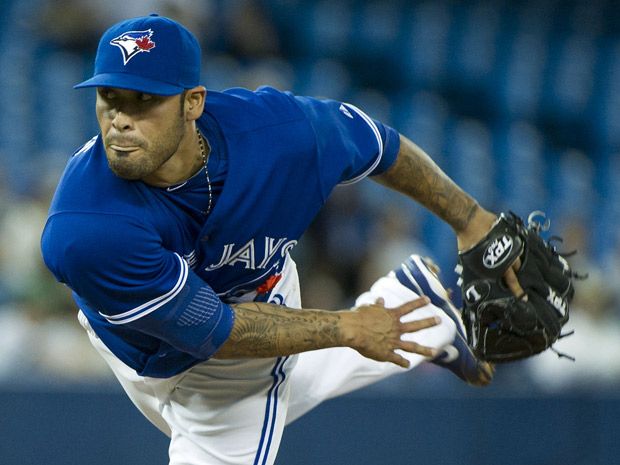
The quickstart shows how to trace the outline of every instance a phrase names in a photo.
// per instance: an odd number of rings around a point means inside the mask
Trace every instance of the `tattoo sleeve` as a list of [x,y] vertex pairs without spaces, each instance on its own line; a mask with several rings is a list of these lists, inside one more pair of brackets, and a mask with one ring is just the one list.
[[235,312],[235,322],[230,336],[215,355],[215,358],[258,358],[288,355],[313,350],[341,345],[340,323],[341,312],[318,310],[295,310],[284,307],[265,303],[250,302],[232,305]]
[[426,153],[413,142],[401,135],[400,140],[400,150],[394,164],[384,173],[373,178],[378,182],[407,195],[427,208],[449,224],[457,232],[461,231],[466,228],[478,208],[477,202],[453,182],[435,163]]

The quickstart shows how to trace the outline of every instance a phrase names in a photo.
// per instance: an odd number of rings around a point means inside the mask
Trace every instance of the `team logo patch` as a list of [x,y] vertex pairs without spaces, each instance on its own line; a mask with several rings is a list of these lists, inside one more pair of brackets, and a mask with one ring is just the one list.
[[131,58],[142,52],[150,52],[150,50],[156,46],[155,42],[151,40],[154,32],[150,29],[143,31],[132,31],[126,32],[110,41],[110,44],[119,48],[123,54],[124,66],[128,63]]
[[492,269],[501,265],[508,257],[513,247],[513,242],[512,238],[504,234],[503,236],[494,240],[489,246],[485,252],[483,258],[483,263],[486,268]]

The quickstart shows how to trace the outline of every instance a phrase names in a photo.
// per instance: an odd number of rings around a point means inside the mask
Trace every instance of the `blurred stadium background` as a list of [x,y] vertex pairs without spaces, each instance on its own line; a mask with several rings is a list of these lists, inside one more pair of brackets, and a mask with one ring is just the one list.
[[[0,464],[166,463],[166,440],[134,411],[78,327],[67,291],[54,282],[41,263],[38,240],[53,189],[70,154],[97,132],[93,91],[73,91],[70,87],[90,74],[99,34],[118,19],[157,12],[184,22],[201,39],[204,56],[203,82],[213,91],[235,86],[254,88],[266,84],[296,93],[345,100],[399,130],[424,148],[446,172],[491,210],[511,209],[522,215],[541,208],[552,220],[552,231],[564,237],[563,250],[579,250],[571,263],[591,277],[579,285],[570,325],[577,333],[559,343],[558,348],[576,357],[575,364],[547,353],[526,362],[499,367],[494,385],[481,391],[463,386],[450,375],[427,366],[325,406],[293,425],[285,437],[278,464],[550,464],[620,464],[620,446],[612,434],[620,429],[620,235],[620,2],[612,0],[463,1],[351,0],[0,0],[0,339]],[[337,190],[295,252],[300,264],[305,305],[342,309],[371,282],[413,251],[431,256],[441,266],[444,281],[454,288],[455,240],[450,230],[424,210],[368,181]]]

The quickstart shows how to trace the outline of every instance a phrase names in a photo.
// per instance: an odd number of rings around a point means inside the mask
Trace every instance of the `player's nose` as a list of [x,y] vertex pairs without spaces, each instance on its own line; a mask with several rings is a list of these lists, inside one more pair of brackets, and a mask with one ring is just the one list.
[[111,121],[112,125],[117,131],[122,132],[130,130],[133,128],[133,123],[130,117],[125,113],[121,111],[116,110],[112,110],[110,113]]

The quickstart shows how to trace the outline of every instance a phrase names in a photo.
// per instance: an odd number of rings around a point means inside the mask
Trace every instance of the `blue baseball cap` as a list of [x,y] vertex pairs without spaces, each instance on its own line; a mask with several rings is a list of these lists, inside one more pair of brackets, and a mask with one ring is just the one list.
[[178,94],[189,88],[199,85],[201,65],[201,51],[199,43],[193,34],[182,25],[168,18],[154,14],[148,16],[135,18],[116,23],[104,33],[98,45],[93,77],[74,86],[74,88],[99,87],[108,87],[125,89],[166,96]]

